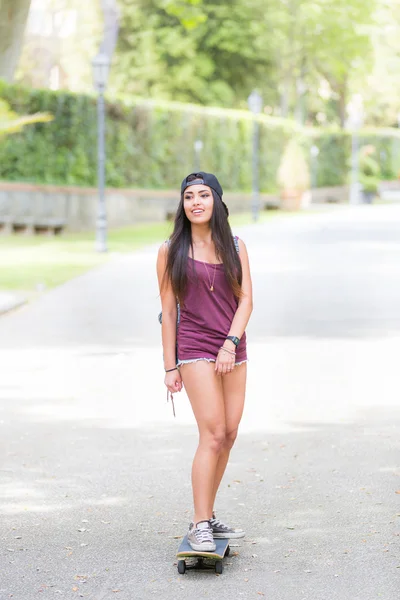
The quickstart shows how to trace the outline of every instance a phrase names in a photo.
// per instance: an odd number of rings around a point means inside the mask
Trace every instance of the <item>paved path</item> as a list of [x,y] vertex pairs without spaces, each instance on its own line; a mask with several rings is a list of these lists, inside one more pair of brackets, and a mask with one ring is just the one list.
[[400,346],[400,209],[396,205],[364,207],[277,221],[238,230],[248,244],[253,274],[256,307],[248,330],[250,362],[247,403],[241,430],[221,489],[218,505],[220,517],[246,527],[248,537],[238,542],[222,576],[206,573],[177,574],[173,554],[191,516],[190,462],[197,442],[196,427],[185,395],[176,396],[177,416],[174,420],[164,393],[155,267],[155,248],[115,260],[45,295],[35,303],[0,318],[0,514],[1,558],[0,599],[71,598],[145,600],[152,598],[180,600],[184,598],[270,598],[274,600],[396,600],[400,595],[399,516],[399,448],[400,414],[398,365]]

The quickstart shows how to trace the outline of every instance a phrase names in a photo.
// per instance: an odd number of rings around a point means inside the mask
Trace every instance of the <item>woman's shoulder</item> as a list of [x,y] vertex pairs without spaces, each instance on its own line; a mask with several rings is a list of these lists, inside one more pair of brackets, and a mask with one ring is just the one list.
[[158,252],[158,256],[159,258],[163,258],[165,260],[167,259],[168,251],[170,243],[170,240],[165,240],[161,245],[159,248]]
[[159,249],[161,251],[162,251],[166,252],[168,249],[170,245],[171,241],[170,239],[166,239],[161,245]]
[[235,247],[238,253],[240,253],[240,250],[246,248],[246,246],[242,238],[235,234],[232,235],[234,241]]
[[239,255],[241,254],[245,255],[247,254],[247,250],[246,245],[242,238],[241,238],[237,235],[233,235],[234,243],[235,243],[235,247]]

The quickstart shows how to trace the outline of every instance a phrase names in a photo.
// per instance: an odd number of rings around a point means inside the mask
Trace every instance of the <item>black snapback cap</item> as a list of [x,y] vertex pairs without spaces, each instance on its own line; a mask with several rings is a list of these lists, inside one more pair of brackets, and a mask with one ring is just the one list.
[[[218,195],[222,200],[223,191],[221,186],[216,176],[212,174],[199,171],[190,174],[182,181],[181,188],[181,194],[183,194],[186,188],[192,185],[196,185],[201,184],[205,185],[213,189]],[[187,180],[190,178],[190,181]]]

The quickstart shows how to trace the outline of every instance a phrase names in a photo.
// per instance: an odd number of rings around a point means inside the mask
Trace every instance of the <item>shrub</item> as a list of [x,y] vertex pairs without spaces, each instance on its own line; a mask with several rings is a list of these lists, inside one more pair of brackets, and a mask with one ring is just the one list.
[[[227,110],[176,103],[150,102],[135,98],[130,104],[115,101],[106,103],[107,186],[119,187],[177,188],[183,176],[195,169],[194,143],[199,137],[203,142],[201,169],[218,173],[225,190],[250,192],[252,177],[252,116],[246,111]],[[7,102],[15,112],[22,114],[45,112],[53,115],[54,119],[51,123],[33,125],[0,141],[0,178],[5,180],[95,186],[97,174],[97,124],[96,97],[46,90],[28,89],[0,82],[0,98]],[[304,146],[308,159],[311,144],[317,144],[320,150],[317,162],[317,181],[319,186],[343,184],[347,178],[351,141],[347,132],[299,128],[292,121],[260,115],[258,119],[260,135],[260,190],[266,192],[277,191],[276,177],[282,154],[289,140],[294,137]],[[362,133],[362,143],[373,143],[377,150],[383,177],[395,178],[399,169],[400,139],[388,131],[371,130]]]

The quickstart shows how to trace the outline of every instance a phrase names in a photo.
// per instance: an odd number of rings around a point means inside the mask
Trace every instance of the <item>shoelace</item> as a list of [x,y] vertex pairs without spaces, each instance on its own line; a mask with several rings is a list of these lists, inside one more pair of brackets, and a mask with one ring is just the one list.
[[205,542],[213,542],[212,528],[202,529],[197,529],[196,527],[196,536],[200,542],[200,543]]
[[211,521],[213,526],[219,527],[223,529],[230,529],[229,525],[224,524],[224,523],[217,519],[212,519]]

